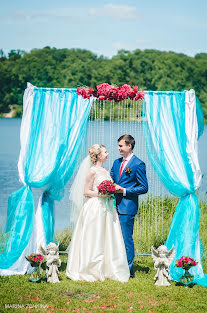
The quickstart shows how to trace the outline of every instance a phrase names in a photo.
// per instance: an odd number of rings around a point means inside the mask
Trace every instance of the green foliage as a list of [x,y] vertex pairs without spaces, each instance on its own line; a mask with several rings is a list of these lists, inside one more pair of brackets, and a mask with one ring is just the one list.
[[12,109],[14,112],[13,117],[16,118],[20,118],[22,116],[23,112],[23,107],[20,105],[14,105],[13,104]]
[[142,202],[140,205],[138,214],[135,221],[135,229],[137,229],[134,235],[135,249],[137,253],[149,253],[152,245],[156,248],[165,242],[167,238],[169,231],[172,218],[174,212],[178,202],[178,198],[165,196],[166,197],[162,197],[148,196],[147,200]]
[[[179,200],[178,198],[165,196],[164,197],[158,196],[149,196],[146,200],[141,202],[139,206],[139,212],[135,219],[134,232],[134,236],[135,250],[137,254],[149,253],[152,245],[156,248],[165,242],[167,238],[169,232],[170,226],[174,212]],[[207,249],[207,236],[206,231],[207,209],[207,202],[201,200],[199,204],[201,210],[200,233],[204,249]],[[70,229],[66,229],[63,231],[57,233],[57,237],[59,242],[60,248],[58,248],[62,251],[66,250],[71,240],[72,232]],[[205,265],[207,266],[207,259]]]
[[72,235],[72,230],[68,229],[65,229],[65,230],[61,232],[57,232],[57,237],[59,244],[59,250],[61,251],[65,251],[69,245]]
[[[0,113],[8,112],[10,105],[22,105],[22,99],[24,90],[28,81],[34,85],[44,87],[61,87],[70,88],[85,85],[95,87],[95,85],[105,82],[112,84],[120,85],[126,83],[132,85],[139,85],[139,89],[152,90],[178,90],[194,88],[200,100],[204,110],[205,119],[207,122],[207,53],[201,53],[191,57],[185,55],[172,52],[163,52],[156,50],[135,50],[132,52],[124,50],[120,50],[117,54],[110,59],[100,56],[99,57],[87,50],[77,49],[59,49],[47,47],[41,49],[33,49],[29,53],[18,50],[11,50],[7,58],[1,48],[0,53],[0,83],[1,87],[0,100]],[[106,108],[106,118],[108,118],[108,112]]]

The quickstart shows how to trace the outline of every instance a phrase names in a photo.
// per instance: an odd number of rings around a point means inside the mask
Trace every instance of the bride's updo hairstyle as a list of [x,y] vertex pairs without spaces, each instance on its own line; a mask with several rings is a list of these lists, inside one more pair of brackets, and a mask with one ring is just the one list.
[[104,148],[106,147],[103,145],[94,144],[94,145],[90,147],[89,152],[90,159],[93,164],[97,164],[96,163],[98,159],[98,156],[101,152],[101,148],[105,147]]

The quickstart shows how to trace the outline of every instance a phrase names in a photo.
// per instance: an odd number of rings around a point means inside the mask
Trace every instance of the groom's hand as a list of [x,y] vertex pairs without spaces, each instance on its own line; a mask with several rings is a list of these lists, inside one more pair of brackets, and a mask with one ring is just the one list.
[[116,185],[115,188],[115,193],[123,193],[124,188],[118,185]]

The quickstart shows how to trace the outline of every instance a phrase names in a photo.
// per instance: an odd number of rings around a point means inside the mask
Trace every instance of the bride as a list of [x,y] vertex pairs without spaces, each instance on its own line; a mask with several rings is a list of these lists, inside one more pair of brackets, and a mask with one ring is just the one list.
[[[108,171],[103,167],[103,163],[107,161],[108,157],[108,153],[105,146],[96,144],[89,149],[89,155],[82,163],[80,167],[71,189],[71,193],[70,197],[72,201],[76,201],[75,205],[76,213],[80,210],[69,248],[66,275],[73,280],[81,280],[90,281],[110,279],[124,282],[128,281],[130,275],[123,238],[118,216],[112,200],[100,195],[98,191],[98,187],[101,182],[105,180],[112,180]],[[84,204],[82,200],[84,197],[79,192],[84,175],[84,195],[86,198]],[[87,173],[83,174],[85,170]]]

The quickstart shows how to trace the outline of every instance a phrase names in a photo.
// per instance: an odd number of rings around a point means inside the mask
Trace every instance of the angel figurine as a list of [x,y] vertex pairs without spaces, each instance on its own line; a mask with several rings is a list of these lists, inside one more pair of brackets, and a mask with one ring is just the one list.
[[154,262],[154,267],[156,270],[156,274],[154,278],[155,282],[155,285],[162,286],[168,286],[170,285],[170,281],[169,268],[172,261],[174,257],[175,253],[174,244],[172,247],[168,252],[168,250],[166,246],[162,245],[160,246],[159,246],[157,250],[152,246],[151,249],[152,257],[155,263]]
[[51,242],[47,245],[46,250],[41,246],[40,246],[39,250],[40,250],[42,254],[46,255],[46,266],[48,267],[46,270],[46,272],[47,282],[56,283],[60,283],[58,275],[59,271],[58,268],[61,264],[61,259],[60,261],[58,250],[59,252],[59,246],[52,242]]

